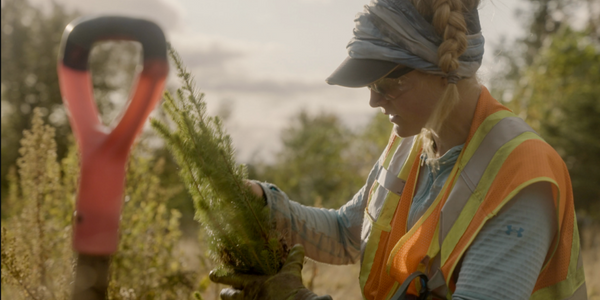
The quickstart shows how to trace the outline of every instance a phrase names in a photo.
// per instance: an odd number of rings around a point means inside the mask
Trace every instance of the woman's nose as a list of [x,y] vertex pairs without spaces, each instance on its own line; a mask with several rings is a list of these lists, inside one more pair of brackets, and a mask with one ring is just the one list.
[[371,89],[370,92],[370,98],[369,105],[374,108],[379,107],[383,104],[386,100],[384,95],[375,91]]

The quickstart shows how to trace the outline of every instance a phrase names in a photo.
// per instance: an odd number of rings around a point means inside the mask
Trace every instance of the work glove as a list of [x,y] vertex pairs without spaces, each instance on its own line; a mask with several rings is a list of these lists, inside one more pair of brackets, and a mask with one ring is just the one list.
[[221,291],[221,299],[226,300],[253,300],[257,299],[274,300],[284,299],[287,300],[333,300],[329,295],[319,297],[308,289],[303,285],[301,272],[304,260],[304,247],[300,245],[295,245],[289,253],[288,257],[281,270],[276,274],[272,276],[239,274],[226,274],[222,275],[213,270],[209,276],[211,281],[232,286]]

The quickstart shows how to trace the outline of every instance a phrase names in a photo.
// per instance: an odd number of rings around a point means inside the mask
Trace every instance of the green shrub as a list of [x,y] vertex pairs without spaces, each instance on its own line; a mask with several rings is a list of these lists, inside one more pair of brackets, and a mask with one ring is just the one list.
[[247,177],[246,167],[236,165],[230,137],[226,134],[218,117],[206,116],[206,104],[203,99],[203,95],[195,89],[191,74],[186,71],[180,58],[174,50],[169,50],[178,72],[178,76],[183,80],[183,87],[177,90],[176,97],[166,92],[163,108],[174,124],[174,130],[167,123],[152,119],[152,125],[165,140],[167,145],[181,169],[180,175],[194,201],[196,212],[195,218],[201,223],[207,234],[206,239],[213,257],[223,268],[242,273],[273,275],[280,269],[287,255],[286,246],[280,235],[272,226],[268,209],[263,200],[258,198],[244,181]]
[[[69,299],[71,294],[74,268],[76,261],[71,246],[72,231],[71,220],[75,199],[79,169],[76,147],[71,145],[68,155],[61,162],[57,162],[53,127],[43,124],[40,111],[35,109],[31,129],[24,132],[16,168],[11,170],[9,178],[9,195],[3,208],[9,217],[2,222],[2,285],[1,289],[2,297],[8,299]],[[200,281],[198,272],[184,269],[183,256],[176,246],[181,238],[179,223],[180,212],[166,209],[167,200],[177,190],[162,187],[159,180],[164,161],[143,157],[134,151],[128,165],[126,190],[122,215],[119,250],[111,259],[108,299],[190,299]]]

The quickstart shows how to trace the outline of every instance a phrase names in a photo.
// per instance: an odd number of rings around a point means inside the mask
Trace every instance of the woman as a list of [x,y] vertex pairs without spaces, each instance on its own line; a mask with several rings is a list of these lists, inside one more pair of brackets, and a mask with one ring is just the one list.
[[484,40],[481,33],[475,0],[377,0],[364,7],[365,11],[357,16],[354,37],[348,45],[349,58],[327,79],[328,83],[351,87],[368,87],[371,91],[370,106],[380,107],[395,126],[388,145],[372,170],[365,185],[352,200],[336,211],[306,207],[292,201],[272,184],[254,182],[255,192],[266,197],[274,221],[290,245],[302,244],[293,248],[281,273],[269,278],[235,275],[211,279],[234,286],[222,292],[222,298],[317,299],[315,295],[302,286],[300,271],[304,254],[318,261],[333,264],[361,263],[359,282],[365,299],[587,299],[570,183],[566,167],[556,152],[520,119],[492,98],[486,88],[479,85],[474,76],[482,61]]

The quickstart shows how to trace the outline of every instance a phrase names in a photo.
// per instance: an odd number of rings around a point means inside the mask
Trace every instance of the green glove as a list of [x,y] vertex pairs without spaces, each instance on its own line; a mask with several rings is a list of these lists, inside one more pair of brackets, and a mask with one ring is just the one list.
[[209,276],[210,280],[216,283],[231,285],[232,287],[221,290],[221,299],[226,300],[250,299],[253,300],[257,299],[274,300],[278,299],[293,300],[333,300],[329,295],[319,297],[308,289],[303,285],[301,272],[304,260],[304,248],[300,245],[295,245],[291,250],[285,263],[282,268],[276,275],[272,276],[237,274],[233,274],[217,275],[215,271],[212,271]]

